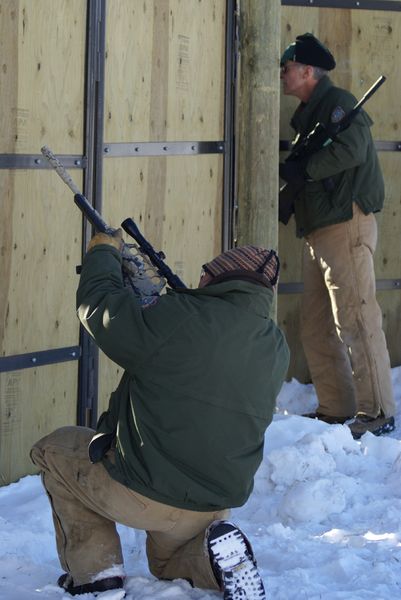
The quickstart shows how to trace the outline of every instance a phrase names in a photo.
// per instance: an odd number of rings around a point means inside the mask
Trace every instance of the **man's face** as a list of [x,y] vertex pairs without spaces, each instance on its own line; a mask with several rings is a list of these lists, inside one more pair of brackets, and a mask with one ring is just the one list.
[[284,66],[281,67],[280,74],[280,78],[283,83],[283,93],[286,95],[292,95],[300,98],[306,82],[308,74],[308,66],[292,61],[287,61]]

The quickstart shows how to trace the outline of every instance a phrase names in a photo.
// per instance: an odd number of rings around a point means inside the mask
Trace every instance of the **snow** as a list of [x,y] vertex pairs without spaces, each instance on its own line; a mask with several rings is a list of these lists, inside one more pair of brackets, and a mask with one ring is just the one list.
[[[277,413],[266,434],[265,458],[256,476],[254,491],[246,505],[232,511],[232,518],[251,539],[269,597],[276,600],[380,600],[401,598],[401,430],[399,413],[395,432],[381,437],[365,434],[360,441],[354,441],[347,426],[327,424],[298,415],[317,407],[313,385],[303,385],[294,380],[284,384],[278,400]],[[70,597],[54,584],[61,572],[56,552],[50,508],[38,476],[27,476],[16,483],[0,488],[0,599],[5,600],[66,600]],[[160,582],[148,573],[144,544],[144,533],[118,526],[123,545],[127,575],[126,586],[126,600],[211,600],[223,597],[219,593],[192,589],[186,581]],[[401,366],[392,370],[394,390],[398,403],[401,396]],[[102,600],[120,600],[122,592],[113,591],[102,594]],[[88,594],[80,596],[84,600],[92,600],[95,596]]]

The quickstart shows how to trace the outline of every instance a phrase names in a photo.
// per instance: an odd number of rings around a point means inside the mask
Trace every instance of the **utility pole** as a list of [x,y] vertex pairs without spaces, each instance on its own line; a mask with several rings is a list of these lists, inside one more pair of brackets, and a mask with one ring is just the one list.
[[281,0],[240,0],[240,27],[239,31],[240,49],[237,126],[237,194],[238,202],[237,225],[237,245],[252,244],[277,248],[278,234],[278,191],[279,131],[279,104],[280,82],[279,72],[280,42]]

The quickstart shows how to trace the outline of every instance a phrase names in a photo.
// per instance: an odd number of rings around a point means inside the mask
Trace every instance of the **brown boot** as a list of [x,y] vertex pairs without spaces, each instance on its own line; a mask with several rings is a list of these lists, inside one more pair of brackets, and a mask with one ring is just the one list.
[[357,413],[357,414],[353,422],[348,425],[354,439],[360,439],[367,431],[377,436],[387,433],[389,433],[395,429],[395,421],[393,416],[389,417],[385,417],[383,413],[381,413],[375,418],[362,413]]

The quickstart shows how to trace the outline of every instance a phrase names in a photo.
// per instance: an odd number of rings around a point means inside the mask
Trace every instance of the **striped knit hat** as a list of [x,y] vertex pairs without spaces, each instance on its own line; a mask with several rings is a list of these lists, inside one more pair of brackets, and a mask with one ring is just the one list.
[[203,266],[204,271],[214,278],[224,279],[222,276],[229,276],[252,275],[254,279],[259,279],[261,283],[267,284],[269,286],[275,286],[278,279],[280,265],[278,256],[275,251],[251,245],[234,248],[221,254],[208,263]]

